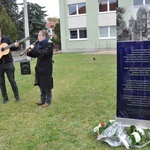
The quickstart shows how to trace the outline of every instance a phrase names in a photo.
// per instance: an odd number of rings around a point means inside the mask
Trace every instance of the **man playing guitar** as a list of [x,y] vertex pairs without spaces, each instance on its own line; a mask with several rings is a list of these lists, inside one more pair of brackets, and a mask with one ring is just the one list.
[[[20,43],[16,42],[8,49],[3,48],[8,45],[11,45],[12,43],[9,37],[7,36],[2,36],[1,29],[0,30],[0,57],[1,55],[0,60],[0,86],[3,99],[3,103],[5,104],[8,100],[7,90],[6,89],[5,78],[5,74],[6,74],[8,79],[10,83],[14,94],[15,100],[17,103],[19,100],[19,98],[18,87],[16,83],[14,74],[15,70],[15,68],[13,62],[13,58],[11,52],[11,50],[15,50],[18,49],[19,44]],[[5,51],[4,56],[2,53]]]

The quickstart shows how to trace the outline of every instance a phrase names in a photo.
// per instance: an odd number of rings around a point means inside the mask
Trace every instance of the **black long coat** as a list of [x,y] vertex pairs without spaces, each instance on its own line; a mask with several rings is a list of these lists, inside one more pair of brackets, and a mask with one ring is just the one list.
[[53,59],[52,61],[53,55],[53,43],[49,41],[49,42],[45,44],[43,48],[39,49],[37,49],[37,45],[35,45],[35,46],[32,50],[27,53],[28,56],[35,58],[37,58],[37,62],[35,68],[35,84],[33,85],[37,85],[42,89],[52,89],[53,87],[53,79],[52,75],[53,69]]

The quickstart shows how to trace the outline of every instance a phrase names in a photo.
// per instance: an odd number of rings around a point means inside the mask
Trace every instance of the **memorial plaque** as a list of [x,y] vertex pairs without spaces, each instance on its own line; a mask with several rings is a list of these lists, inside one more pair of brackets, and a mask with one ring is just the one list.
[[131,12],[131,5],[128,9],[130,11],[126,12],[127,8],[122,7],[118,7],[117,12],[117,101],[116,120],[124,124],[129,125],[133,125],[145,127],[150,127],[150,9],[146,6],[142,6],[137,9],[132,11]]
[[117,117],[130,118],[135,119],[139,119],[150,120],[150,42],[148,41],[141,41],[136,42],[118,42],[117,47],[118,47],[117,54]]

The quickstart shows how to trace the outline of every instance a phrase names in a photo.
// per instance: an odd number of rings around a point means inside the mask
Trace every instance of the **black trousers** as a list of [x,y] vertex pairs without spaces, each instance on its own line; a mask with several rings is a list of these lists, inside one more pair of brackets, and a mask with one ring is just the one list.
[[14,93],[14,96],[15,98],[19,96],[18,92],[18,88],[16,83],[14,74],[15,70],[14,64],[12,63],[8,63],[6,64],[0,64],[0,84],[2,95],[4,99],[8,99],[7,90],[6,91],[5,76],[5,72],[6,74],[8,79],[11,85],[12,89]]

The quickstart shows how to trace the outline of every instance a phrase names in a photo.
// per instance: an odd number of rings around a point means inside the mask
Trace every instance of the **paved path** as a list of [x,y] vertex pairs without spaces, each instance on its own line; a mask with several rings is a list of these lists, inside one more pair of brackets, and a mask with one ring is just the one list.
[[27,60],[27,56],[26,55],[20,56],[20,53],[23,51],[12,51],[11,53],[13,57],[14,62],[19,61]]
[[117,54],[116,50],[99,50],[101,51],[91,52],[85,52],[82,54]]
[[[19,61],[21,61],[28,60],[28,56],[25,55],[21,56],[20,57],[20,53],[23,51],[12,51],[12,55],[14,60],[14,62]],[[90,52],[83,52],[83,54],[116,54],[116,50],[100,50],[102,51]],[[61,51],[58,51],[54,52],[54,54],[58,54],[63,52]]]

